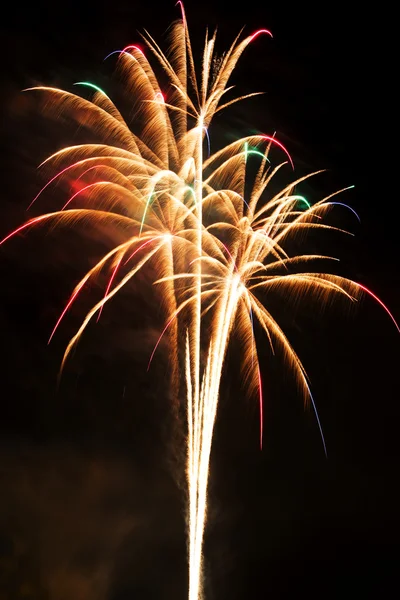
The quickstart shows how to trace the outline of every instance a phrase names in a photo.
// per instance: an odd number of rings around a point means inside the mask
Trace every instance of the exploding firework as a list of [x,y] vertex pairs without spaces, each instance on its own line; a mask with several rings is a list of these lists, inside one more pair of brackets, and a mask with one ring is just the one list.
[[[47,110],[85,115],[85,123],[103,135],[103,143],[68,146],[49,157],[41,166],[52,169],[52,176],[33,202],[39,201],[43,190],[72,179],[79,183],[60,210],[33,218],[8,235],[2,242],[36,225],[57,222],[71,225],[85,219],[93,226],[117,226],[122,238],[82,279],[72,293],[51,334],[50,340],[84,287],[104,271],[109,278],[102,299],[93,306],[65,350],[62,367],[92,318],[99,318],[103,308],[146,264],[157,264],[156,285],[166,311],[165,326],[150,358],[150,363],[163,336],[168,335],[172,353],[171,385],[177,390],[183,377],[186,385],[189,588],[189,600],[203,599],[203,541],[207,510],[207,492],[209,463],[224,360],[232,331],[236,330],[242,341],[243,371],[251,389],[258,393],[260,409],[260,440],[262,444],[263,405],[260,371],[253,324],[257,319],[273,351],[280,347],[304,397],[313,406],[326,453],[324,437],[303,365],[270,310],[269,298],[279,294],[286,303],[295,302],[312,293],[322,305],[339,295],[353,303],[366,291],[380,302],[398,327],[387,307],[361,284],[308,267],[334,257],[290,253],[290,239],[309,229],[336,229],[322,222],[327,212],[336,204],[335,193],[311,206],[296,190],[305,177],[292,181],[277,193],[269,193],[271,182],[281,168],[293,168],[293,162],[286,148],[272,135],[249,135],[211,154],[209,131],[214,116],[226,107],[249,96],[229,98],[229,81],[239,58],[248,45],[262,34],[272,36],[266,29],[245,37],[240,34],[222,57],[215,56],[216,35],[206,37],[200,69],[196,69],[185,15],[181,4],[182,18],[172,26],[169,54],[165,54],[148,33],[143,36],[150,54],[168,83],[164,94],[151,63],[139,46],[129,46],[117,52],[119,68],[133,102],[134,123],[130,126],[105,92],[90,82],[78,82],[94,93],[91,101],[61,89],[38,87],[31,91],[47,95]],[[248,168],[250,160],[260,162],[257,171]],[[182,359],[177,351],[180,343],[184,348]],[[272,163],[280,154],[285,162]]]

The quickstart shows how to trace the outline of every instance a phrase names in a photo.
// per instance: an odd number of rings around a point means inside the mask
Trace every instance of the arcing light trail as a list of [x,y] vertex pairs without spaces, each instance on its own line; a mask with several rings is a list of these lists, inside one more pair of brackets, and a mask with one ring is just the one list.
[[[182,18],[172,26],[170,52],[166,56],[148,33],[144,36],[148,49],[170,84],[163,94],[155,72],[141,48],[131,45],[118,53],[117,67],[125,79],[127,92],[133,100],[134,122],[129,125],[107,95],[93,83],[77,82],[95,92],[92,101],[59,89],[44,87],[34,88],[35,93],[48,95],[47,110],[57,114],[62,110],[77,118],[85,114],[85,125],[103,136],[103,142],[70,146],[56,152],[41,165],[56,170],[32,203],[55,184],[64,185],[72,180],[80,182],[80,188],[68,197],[63,209],[31,219],[6,237],[3,242],[37,224],[55,223],[73,224],[82,218],[94,227],[105,224],[125,239],[110,250],[77,284],[56,324],[49,341],[86,284],[105,270],[109,275],[103,298],[90,310],[66,349],[62,365],[93,317],[99,318],[104,305],[148,263],[158,268],[155,286],[167,308],[166,324],[150,358],[150,363],[162,337],[167,334],[172,352],[171,384],[178,390],[180,380],[186,381],[189,579],[189,600],[203,599],[203,541],[207,512],[207,492],[209,463],[223,367],[231,333],[235,328],[242,340],[243,372],[250,393],[258,393],[260,405],[260,435],[262,443],[262,382],[253,326],[256,319],[264,332],[273,353],[280,349],[306,401],[312,401],[325,450],[325,441],[303,365],[270,310],[270,298],[281,295],[288,304],[312,294],[323,304],[338,295],[354,303],[364,291],[377,300],[398,327],[387,307],[366,287],[339,276],[314,271],[304,266],[332,258],[321,255],[290,255],[290,240],[303,230],[334,229],[321,220],[336,203],[331,196],[313,205],[293,190],[311,175],[295,180],[274,195],[268,190],[276,174],[288,161],[294,166],[289,152],[274,135],[252,135],[233,142],[211,155],[209,133],[214,114],[247,96],[221,101],[232,88],[227,86],[237,61],[248,45],[270,31],[261,30],[243,39],[239,35],[221,59],[215,55],[216,34],[206,38],[200,70],[196,70],[184,11],[181,2]],[[248,154],[255,154],[256,176],[247,173]],[[272,160],[284,153],[286,161],[272,167]],[[273,197],[263,203],[264,191]],[[209,156],[204,158],[205,137]],[[183,357],[178,353],[179,344],[184,348]]]

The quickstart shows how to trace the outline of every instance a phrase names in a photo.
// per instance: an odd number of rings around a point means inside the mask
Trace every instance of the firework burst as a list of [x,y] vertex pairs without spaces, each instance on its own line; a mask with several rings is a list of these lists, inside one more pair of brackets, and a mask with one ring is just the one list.
[[[313,229],[333,229],[322,220],[336,203],[332,195],[311,206],[296,190],[305,177],[293,181],[265,201],[271,182],[281,168],[293,168],[293,162],[286,148],[272,135],[250,135],[210,154],[209,130],[214,116],[225,108],[250,96],[231,97],[230,79],[239,58],[248,45],[261,35],[272,37],[267,29],[243,38],[241,33],[222,57],[215,56],[216,35],[206,36],[200,69],[196,69],[185,15],[181,2],[182,18],[172,26],[169,53],[165,54],[149,34],[143,35],[151,58],[157,65],[156,71],[140,46],[129,46],[117,52],[117,64],[132,102],[133,123],[129,125],[104,91],[90,82],[77,83],[94,93],[90,101],[74,93],[43,86],[31,89],[34,94],[46,94],[48,112],[85,115],[85,123],[103,137],[103,143],[74,145],[60,149],[41,165],[52,170],[52,176],[31,204],[39,202],[43,191],[63,181],[76,181],[76,185],[60,210],[33,218],[8,235],[3,242],[35,226],[56,222],[71,225],[83,219],[95,226],[117,226],[123,238],[78,282],[50,336],[50,341],[74,302],[88,283],[104,271],[109,279],[102,298],[88,313],[66,349],[62,367],[92,318],[99,317],[104,306],[150,261],[157,264],[156,286],[165,309],[165,326],[151,356],[151,361],[162,337],[168,334],[171,351],[171,384],[178,393],[181,378],[186,382],[189,585],[189,600],[203,599],[203,541],[207,510],[207,492],[209,463],[224,360],[232,331],[236,329],[242,341],[243,371],[251,389],[259,394],[261,444],[263,432],[261,376],[253,327],[258,320],[272,350],[282,349],[289,369],[293,372],[306,402],[312,402],[325,449],[325,442],[304,367],[270,310],[269,298],[278,295],[285,303],[296,302],[311,294],[323,305],[338,295],[353,303],[366,291],[381,303],[398,328],[386,306],[363,286],[338,276],[319,272],[313,265],[334,257],[290,253],[287,243],[301,232]],[[254,154],[260,165],[255,175],[249,175],[248,163]],[[157,68],[168,82],[166,94],[161,90]],[[184,345],[183,360],[179,359],[178,344]],[[272,160],[280,157],[285,161],[273,166]]]

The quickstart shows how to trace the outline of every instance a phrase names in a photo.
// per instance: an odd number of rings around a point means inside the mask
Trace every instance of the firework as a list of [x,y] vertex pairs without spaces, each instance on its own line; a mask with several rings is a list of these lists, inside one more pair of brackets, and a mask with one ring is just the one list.
[[[183,6],[181,19],[172,26],[168,58],[147,32],[144,37],[150,55],[169,83],[164,94],[151,63],[139,46],[129,46],[117,52],[117,64],[133,103],[134,120],[130,126],[105,92],[90,82],[77,83],[93,91],[91,102],[71,92],[47,87],[32,88],[35,94],[47,94],[47,111],[85,115],[85,123],[103,135],[103,143],[68,146],[49,157],[41,166],[52,170],[51,178],[31,204],[39,202],[43,190],[72,179],[79,184],[59,210],[33,218],[7,236],[2,242],[36,225],[57,222],[73,225],[77,220],[86,220],[94,226],[117,225],[122,239],[78,282],[50,336],[50,340],[84,287],[102,272],[109,273],[103,298],[93,306],[65,350],[62,367],[92,318],[99,318],[104,305],[150,262],[157,264],[156,285],[166,313],[166,324],[151,356],[150,362],[164,334],[169,336],[172,360],[171,383],[178,395],[181,373],[186,383],[189,583],[189,600],[203,599],[203,541],[207,510],[207,491],[209,464],[224,358],[234,327],[242,339],[243,371],[251,390],[258,392],[260,409],[260,444],[263,436],[262,396],[260,370],[253,329],[255,319],[264,331],[273,352],[280,347],[306,401],[312,401],[326,452],[321,426],[302,363],[268,307],[270,295],[281,295],[288,304],[311,294],[323,305],[338,295],[353,303],[366,291],[379,301],[398,327],[387,307],[362,285],[309,267],[332,258],[320,255],[292,255],[288,248],[290,240],[299,233],[312,229],[334,229],[322,221],[335,202],[335,193],[312,206],[295,190],[306,177],[294,180],[275,194],[268,193],[275,175],[283,168],[293,168],[293,162],[286,148],[272,135],[250,135],[210,154],[209,128],[216,113],[247,96],[229,99],[231,75],[244,49],[261,34],[271,37],[270,31],[261,30],[245,38],[240,34],[222,57],[215,56],[216,35],[206,37],[200,69],[196,70]],[[255,175],[248,172],[249,160],[260,161]],[[183,360],[177,351],[180,342],[184,347]],[[274,166],[272,161],[281,156],[283,161]]]

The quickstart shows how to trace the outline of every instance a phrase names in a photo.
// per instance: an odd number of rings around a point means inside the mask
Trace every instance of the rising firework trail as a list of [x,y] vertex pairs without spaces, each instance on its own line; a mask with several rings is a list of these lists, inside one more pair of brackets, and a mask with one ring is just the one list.
[[[250,43],[260,43],[260,36],[273,37],[265,28],[245,37],[240,32],[229,49],[219,58],[215,52],[216,34],[206,37],[200,66],[195,65],[185,14],[180,2],[182,17],[171,28],[169,53],[164,53],[147,31],[143,36],[149,56],[135,44],[107,56],[117,58],[117,68],[124,78],[126,91],[133,99],[133,123],[128,124],[105,91],[92,82],[76,82],[94,95],[90,101],[72,92],[43,86],[30,89],[34,94],[46,94],[46,110],[57,115],[62,111],[78,119],[85,116],[85,124],[103,136],[103,142],[66,146],[45,160],[40,167],[52,171],[47,183],[29,206],[36,205],[47,190],[74,182],[73,190],[59,210],[33,218],[8,235],[1,243],[33,227],[86,221],[93,227],[117,228],[121,240],[78,282],[51,333],[49,342],[86,285],[106,271],[108,279],[103,296],[89,311],[65,350],[62,367],[92,318],[99,318],[103,308],[138,272],[150,264],[158,270],[154,283],[165,309],[165,326],[150,357],[150,363],[163,336],[168,336],[172,356],[171,383],[178,398],[180,379],[184,379],[186,388],[188,517],[189,600],[203,599],[203,542],[207,511],[207,493],[209,464],[222,374],[228,344],[234,329],[241,339],[243,373],[250,391],[258,394],[260,407],[260,444],[263,424],[260,368],[254,334],[256,320],[265,334],[272,351],[281,350],[306,402],[312,405],[326,453],[322,428],[303,365],[271,311],[274,297],[282,297],[287,304],[313,295],[322,306],[339,296],[353,303],[365,292],[382,305],[399,330],[398,325],[386,306],[363,285],[332,274],[322,273],[315,265],[335,258],[322,255],[295,254],[290,251],[292,239],[309,230],[333,230],[323,219],[332,208],[347,206],[335,198],[338,192],[312,205],[296,189],[309,175],[295,179],[278,192],[269,192],[279,170],[295,168],[289,152],[274,135],[261,134],[247,136],[211,153],[210,128],[215,115],[236,102],[256,94],[232,98],[231,76],[240,57]],[[160,78],[169,82],[163,91],[159,84]]]

